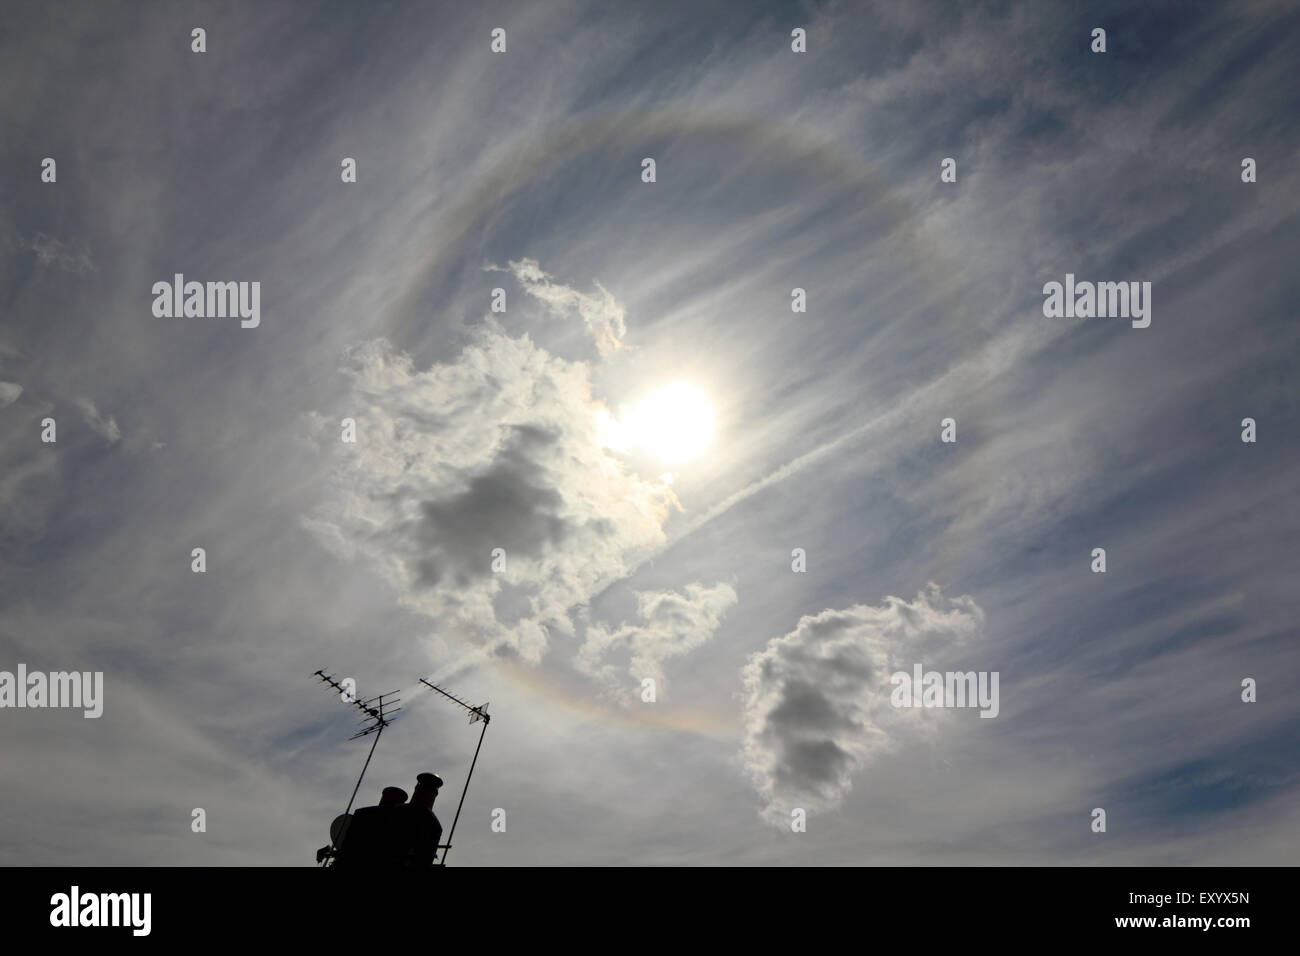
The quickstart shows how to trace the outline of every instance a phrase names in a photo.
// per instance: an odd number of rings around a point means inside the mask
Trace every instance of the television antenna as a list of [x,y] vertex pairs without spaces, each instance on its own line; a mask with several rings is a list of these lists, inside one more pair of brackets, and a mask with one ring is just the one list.
[[440,687],[421,677],[418,681],[458,705],[469,713],[469,724],[481,721],[483,725],[470,767],[464,783],[460,799],[446,843],[441,846],[443,853],[438,865],[445,866],[446,857],[451,847],[456,824],[464,802],[468,787],[491,716],[487,713],[488,703],[475,707]]
[[402,708],[394,706],[401,699],[395,696],[397,692],[390,692],[364,700],[357,698],[353,692],[342,685],[332,675],[326,674],[322,668],[312,674],[325,684],[340,692],[341,699],[353,706],[363,714],[362,727],[348,739],[353,740],[372,734],[375,736],[344,815],[349,814],[380,737],[384,729],[390,725],[394,716]]

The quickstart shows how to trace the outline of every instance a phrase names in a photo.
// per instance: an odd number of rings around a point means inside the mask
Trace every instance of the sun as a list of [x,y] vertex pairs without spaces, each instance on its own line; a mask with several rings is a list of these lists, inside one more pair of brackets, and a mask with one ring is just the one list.
[[675,382],[656,389],[642,399],[623,415],[621,424],[628,444],[666,463],[679,464],[697,460],[710,448],[714,434],[715,418],[712,403],[704,392],[689,383]]

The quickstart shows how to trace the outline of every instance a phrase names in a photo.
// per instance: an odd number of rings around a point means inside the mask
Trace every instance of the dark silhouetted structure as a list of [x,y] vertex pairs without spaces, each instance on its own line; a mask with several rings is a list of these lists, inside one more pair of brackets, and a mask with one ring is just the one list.
[[[462,789],[446,844],[440,843],[443,829],[431,806],[443,781],[434,773],[419,773],[416,786],[408,804],[406,792],[396,787],[384,788],[378,805],[351,811],[381,734],[401,708],[395,691],[360,701],[349,688],[355,685],[349,680],[341,683],[322,669],[312,674],[363,715],[363,727],[350,738],[356,739],[373,734],[372,744],[344,813],[335,818],[330,828],[331,843],[317,850],[316,863],[329,867],[340,866],[355,872],[377,869],[418,869],[444,865],[490,720],[487,703],[475,707],[422,677],[419,682],[467,711],[470,724],[481,722],[483,726]],[[443,850],[441,859],[437,860],[437,850]]]
[[334,867],[354,872],[401,869],[425,869],[433,866],[443,829],[432,809],[437,793],[443,782],[435,773],[420,773],[409,804],[405,792],[395,787],[385,788],[378,805],[359,809],[349,817],[345,814],[340,820],[345,821],[336,837],[332,827]]

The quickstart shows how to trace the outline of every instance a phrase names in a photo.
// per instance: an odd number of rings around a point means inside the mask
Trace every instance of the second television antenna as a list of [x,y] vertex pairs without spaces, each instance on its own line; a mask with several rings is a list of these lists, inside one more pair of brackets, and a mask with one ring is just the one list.
[[460,799],[446,843],[443,847],[443,853],[439,864],[445,866],[446,857],[451,847],[455,828],[484,737],[491,718],[487,711],[488,703],[474,707],[440,687],[420,677],[420,682],[469,712],[469,722],[472,724],[481,720],[484,725],[463,787]]

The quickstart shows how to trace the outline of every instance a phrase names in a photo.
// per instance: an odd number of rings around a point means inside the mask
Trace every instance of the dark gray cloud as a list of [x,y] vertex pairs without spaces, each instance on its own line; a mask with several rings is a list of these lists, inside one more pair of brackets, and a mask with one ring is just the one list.
[[536,559],[544,549],[563,546],[567,526],[561,514],[563,499],[557,490],[536,483],[539,454],[559,440],[557,434],[529,426],[511,426],[502,447],[485,472],[472,477],[465,491],[442,500],[424,501],[420,506],[421,518],[415,534],[425,553],[419,560],[418,586],[437,586],[448,568],[455,568],[454,585],[466,587],[472,578],[490,574],[490,562],[483,560],[484,542],[494,542],[508,552]]

